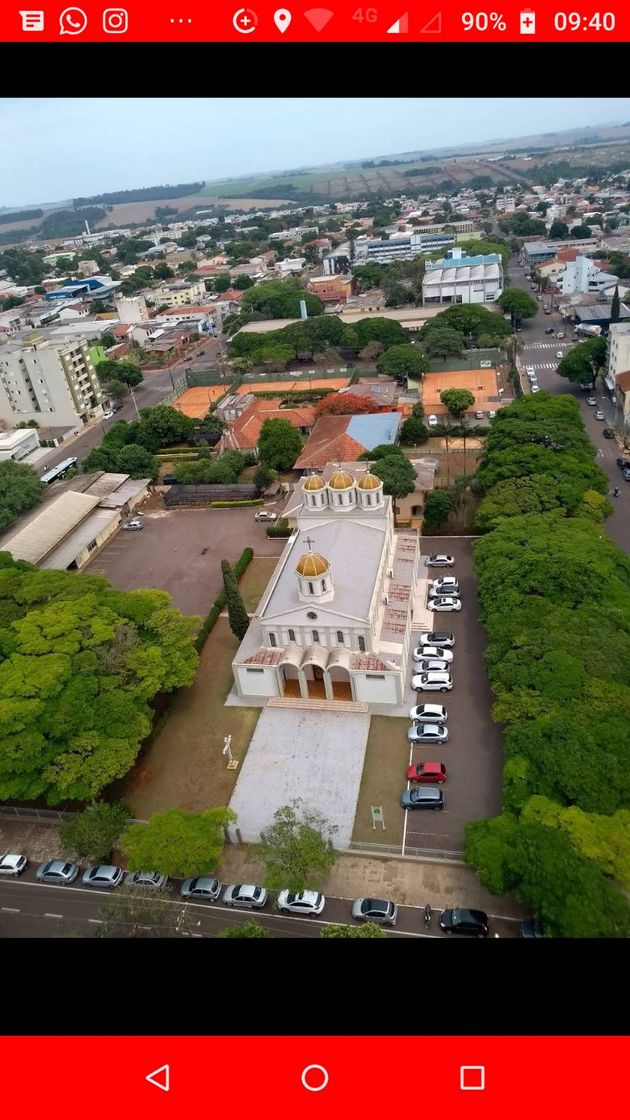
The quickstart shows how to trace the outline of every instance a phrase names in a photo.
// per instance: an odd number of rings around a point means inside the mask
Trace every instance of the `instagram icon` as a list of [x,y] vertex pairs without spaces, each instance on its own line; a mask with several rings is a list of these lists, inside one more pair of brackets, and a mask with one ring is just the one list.
[[103,15],[103,30],[109,34],[124,34],[128,29],[128,14],[127,10],[120,8],[112,8],[104,10]]

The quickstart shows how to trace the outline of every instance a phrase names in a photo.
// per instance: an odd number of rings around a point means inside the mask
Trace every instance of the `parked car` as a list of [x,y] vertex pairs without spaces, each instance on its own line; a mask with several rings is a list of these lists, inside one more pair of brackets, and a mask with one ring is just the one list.
[[323,911],[325,904],[325,897],[321,894],[315,891],[308,890],[298,893],[294,893],[284,890],[279,893],[277,901],[277,905],[279,910],[284,913],[288,913],[318,915]]
[[496,410],[488,410],[488,419],[492,419],[496,417]]
[[412,743],[443,743],[447,742],[449,736],[447,727],[443,724],[439,723],[420,723],[414,722],[409,729],[407,735],[408,741]]
[[519,938],[546,938],[547,935],[544,932],[542,924],[537,920],[521,922],[518,934]]
[[180,890],[181,897],[188,899],[202,901],[215,901],[219,898],[223,885],[221,881],[216,878],[203,876],[185,879]]
[[554,333],[554,328],[550,327],[552,328],[546,328],[544,332],[547,335],[553,335]]
[[[434,631],[432,632],[421,632],[419,640],[420,645],[436,645],[445,648],[452,648],[455,643],[454,634],[447,632]],[[628,464],[630,465],[630,460]]]
[[450,673],[446,671],[440,672],[429,672],[423,673],[413,676],[411,686],[416,692],[431,691],[435,691],[446,692],[452,689],[452,679]]
[[461,908],[447,909],[440,916],[440,926],[445,933],[484,937],[488,935],[489,929],[487,915],[484,911]]
[[123,531],[138,531],[143,528],[143,524],[138,518],[134,518],[123,525]]
[[261,909],[266,905],[268,896],[266,889],[255,885],[248,884],[246,885],[229,885],[224,892],[223,897],[223,903],[227,906],[237,906],[249,909]]
[[118,414],[117,413],[122,410],[123,406],[121,403],[117,403],[112,405],[111,410],[114,414]]
[[83,885],[103,888],[113,888],[119,886],[123,879],[124,875],[123,870],[119,867],[111,865],[98,865],[89,868],[85,871],[82,877],[82,881]]
[[425,761],[412,764],[406,769],[406,776],[408,781],[423,783],[442,783],[446,781],[447,777],[447,770],[445,764],[439,762],[429,761]]
[[598,404],[597,403],[596,397],[589,395],[586,399],[586,404],[590,406],[594,407]]
[[426,658],[434,658],[449,663],[453,661],[454,656],[451,650],[446,649],[436,646],[427,645],[419,647],[414,650],[412,655],[414,662],[418,662]]
[[438,598],[431,599],[430,605],[430,609],[435,612],[457,612],[461,610],[462,605],[460,599],[452,596],[446,596]]
[[426,566],[431,567],[449,567],[454,566],[455,562],[453,556],[446,554],[432,554],[426,557],[425,562]]
[[602,433],[604,438],[609,439],[615,439],[615,433],[613,429],[608,428],[604,428]]
[[605,419],[605,415],[602,409],[597,409],[594,414],[594,416],[595,420],[600,421],[604,421]]
[[374,922],[394,926],[397,920],[398,912],[396,904],[386,900],[366,898],[358,898],[352,903],[352,917],[356,920]]
[[135,871],[127,874],[125,880],[126,884],[152,890],[161,890],[165,886],[169,878],[165,875],[156,871]]
[[437,594],[457,594],[459,587],[457,576],[444,576],[431,581],[431,590]]
[[484,412],[481,410],[476,410],[474,414],[475,418],[476,419],[480,420],[484,419]]
[[433,786],[416,786],[402,792],[400,800],[401,807],[406,810],[425,809],[437,811],[441,811],[444,807],[444,795],[442,790]]
[[630,459],[621,457],[616,458],[616,465],[622,470],[627,469],[625,468],[630,468]]
[[556,353],[556,358],[560,359],[563,358],[564,354],[562,350],[558,350]]
[[274,522],[277,518],[277,514],[271,511],[262,509],[255,513],[255,520],[260,521],[267,521]]
[[105,411],[103,414],[103,419],[110,419],[115,415],[114,411],[110,409],[110,410]]
[[446,723],[448,719],[448,714],[447,709],[443,705],[433,704],[429,704],[416,705],[410,709],[409,718],[413,721],[435,723]]
[[432,428],[438,426],[438,417],[434,414],[430,414],[427,419],[427,423],[428,427]]
[[526,366],[526,373],[528,377],[532,376],[536,377],[536,372],[534,367],[530,366]]
[[19,877],[27,867],[28,862],[27,858],[23,855],[6,852],[0,858],[0,876]]
[[564,339],[565,335],[564,332],[558,331],[557,336],[558,339],[560,340]]
[[540,387],[537,382],[533,382],[532,384],[531,382],[531,393],[535,394],[536,393],[540,391]]
[[435,658],[429,658],[421,661],[415,666],[418,672],[423,673],[447,671],[450,671],[451,667],[448,662]]
[[627,467],[623,469],[622,473],[622,477],[623,477],[625,481],[630,481],[630,467]]
[[72,863],[62,860],[49,860],[39,866],[36,872],[36,879],[41,882],[57,885],[69,885],[76,879],[79,873],[79,867]]

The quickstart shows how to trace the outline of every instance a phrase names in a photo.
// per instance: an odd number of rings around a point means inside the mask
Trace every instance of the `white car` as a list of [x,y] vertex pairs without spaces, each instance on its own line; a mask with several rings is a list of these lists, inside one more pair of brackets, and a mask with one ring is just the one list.
[[255,885],[229,885],[226,889],[223,895],[223,903],[227,906],[236,906],[248,909],[261,909],[266,905],[267,899],[267,893],[266,889]]
[[260,521],[269,521],[274,522],[277,518],[277,514],[271,511],[267,510],[259,510],[255,515],[255,520]]
[[279,893],[277,901],[278,910],[284,913],[289,913],[313,915],[320,915],[325,905],[325,897],[320,893],[308,890],[298,893],[294,893],[284,890]]
[[432,704],[429,703],[415,706],[411,708],[409,715],[410,720],[414,722],[447,723],[448,715],[447,709],[442,705]]
[[140,531],[143,527],[143,523],[138,519],[136,518],[131,520],[123,525],[123,530],[128,531]]
[[462,606],[460,599],[452,596],[444,596],[442,597],[431,600],[430,609],[435,612],[457,612],[461,610]]
[[427,419],[427,425],[431,428],[438,426],[438,417],[434,414],[430,414]]
[[427,658],[434,658],[448,663],[452,662],[454,656],[451,650],[445,649],[435,646],[428,645],[416,648],[413,652],[413,660],[417,662]]
[[536,383],[532,383],[531,386],[531,393],[534,394],[540,391],[540,386]]
[[114,411],[110,410],[103,412],[103,418],[106,419],[111,419],[115,415]]
[[425,558],[425,565],[428,567],[449,567],[454,566],[455,561],[453,556],[446,554],[431,554]]
[[454,589],[458,587],[458,579],[454,576],[444,576],[431,581],[430,581],[432,589],[437,592],[448,594],[450,587]]
[[10,876],[15,877],[20,876],[25,869],[28,863],[27,858],[23,855],[6,852],[0,858],[0,876]]
[[496,411],[494,410],[488,410],[488,419],[492,419],[496,417]]
[[535,376],[536,374],[534,367],[528,366],[526,368],[526,373],[528,376],[533,375]]
[[441,587],[434,587],[430,586],[428,592],[429,606],[432,600],[446,596],[460,597],[460,592],[458,582]]
[[454,647],[455,639],[452,633],[440,631],[433,631],[431,632],[421,632],[419,638],[420,645],[437,645],[443,648],[450,648]]
[[605,415],[603,411],[599,409],[597,410],[596,410],[594,414],[594,418],[599,421],[604,421],[605,419]]
[[452,687],[452,678],[449,672],[445,671],[433,672],[418,674],[412,678],[411,686],[416,692],[431,691],[437,691],[444,692],[449,691]]
[[562,350],[558,350],[556,353],[556,357],[560,359],[563,358],[564,354]]
[[427,743],[431,744],[446,743],[449,737],[449,732],[445,725],[440,723],[418,723],[414,722],[407,732],[407,738],[410,743],[415,744]]
[[450,671],[451,667],[449,663],[441,659],[430,658],[432,659],[421,660],[416,667],[420,673]]

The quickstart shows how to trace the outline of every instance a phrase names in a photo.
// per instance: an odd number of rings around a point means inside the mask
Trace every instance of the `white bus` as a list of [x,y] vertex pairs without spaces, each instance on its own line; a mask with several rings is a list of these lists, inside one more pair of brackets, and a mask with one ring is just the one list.
[[39,479],[43,484],[51,484],[58,479],[62,479],[69,470],[75,468],[78,461],[76,457],[70,457],[49,470]]

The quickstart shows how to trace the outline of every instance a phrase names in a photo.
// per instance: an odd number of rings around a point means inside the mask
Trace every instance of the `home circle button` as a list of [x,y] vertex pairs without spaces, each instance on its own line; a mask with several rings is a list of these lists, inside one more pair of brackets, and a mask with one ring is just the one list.
[[317,1064],[313,1064],[308,1066],[302,1071],[301,1080],[305,1089],[312,1092],[319,1092],[326,1088],[329,1080],[329,1076],[327,1070],[322,1066]]

